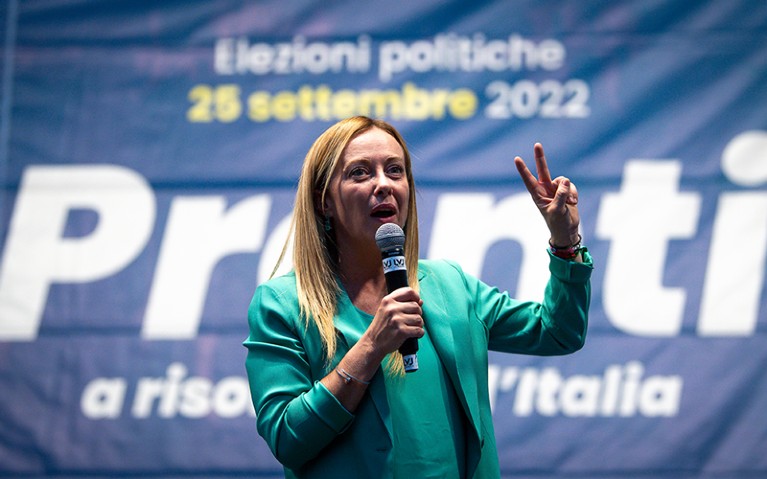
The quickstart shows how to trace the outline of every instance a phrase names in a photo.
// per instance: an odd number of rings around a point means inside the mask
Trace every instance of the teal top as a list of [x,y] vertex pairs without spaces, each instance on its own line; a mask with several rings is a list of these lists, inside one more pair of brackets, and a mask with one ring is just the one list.
[[419,340],[418,360],[419,370],[402,376],[385,375],[386,392],[391,412],[393,436],[393,465],[394,477],[406,479],[415,478],[429,479],[466,478],[465,463],[465,419],[457,396],[444,367],[440,361],[428,333]]
[[[344,294],[339,298],[336,318],[337,352],[328,365],[317,328],[300,317],[294,273],[288,274],[259,285],[250,304],[246,367],[259,431],[277,459],[285,466],[285,477],[327,478],[341,477],[394,478],[401,472],[409,477],[422,477],[432,465],[426,461],[455,462],[447,467],[465,471],[465,478],[487,478],[500,476],[488,390],[488,350],[522,354],[551,355],[569,354],[581,348],[585,340],[590,293],[591,257],[586,252],[584,263],[575,263],[550,256],[550,278],[541,302],[519,301],[463,272],[457,264],[445,261],[420,261],[418,276],[427,339],[420,342],[419,371],[406,376],[401,384],[385,376],[379,367],[354,415],[347,411],[320,382],[359,339],[366,328],[365,319]],[[434,432],[425,437],[416,422],[424,420]],[[420,470],[398,470],[413,466]],[[448,427],[450,434],[438,433]],[[394,394],[397,387],[406,392]]]
[[[395,478],[433,478],[437,479],[465,477],[465,463],[464,416],[454,389],[427,332],[418,342],[419,346],[418,354],[419,371],[402,375],[384,374],[385,389],[391,415],[393,439],[392,464]],[[361,337],[374,317],[351,305],[347,296],[341,300],[357,315],[349,314],[349,324]],[[429,390],[429,394],[422,393]],[[411,439],[418,438],[418,442]]]

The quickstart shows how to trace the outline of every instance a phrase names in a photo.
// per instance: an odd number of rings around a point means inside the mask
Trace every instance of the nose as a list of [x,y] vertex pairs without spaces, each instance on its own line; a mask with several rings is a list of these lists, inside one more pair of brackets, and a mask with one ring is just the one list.
[[393,180],[387,176],[384,172],[380,172],[376,175],[376,179],[374,193],[375,196],[385,197],[389,195],[392,191],[393,187]]

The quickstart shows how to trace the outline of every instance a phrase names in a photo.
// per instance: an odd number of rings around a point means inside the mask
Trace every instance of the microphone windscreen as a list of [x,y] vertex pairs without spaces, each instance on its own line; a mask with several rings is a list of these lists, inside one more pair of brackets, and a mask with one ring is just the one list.
[[396,247],[404,248],[405,240],[405,235],[403,230],[397,225],[393,223],[387,223],[379,227],[375,235],[375,240],[380,250],[384,252]]

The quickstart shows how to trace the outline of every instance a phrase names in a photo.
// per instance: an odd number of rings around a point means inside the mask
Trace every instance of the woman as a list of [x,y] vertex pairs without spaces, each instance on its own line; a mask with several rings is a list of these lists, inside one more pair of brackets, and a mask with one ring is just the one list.
[[[551,180],[541,144],[535,144],[537,180],[518,156],[514,164],[550,229],[551,276],[543,303],[519,302],[463,272],[457,264],[444,261],[419,261],[416,200],[409,153],[399,133],[389,123],[356,116],[333,125],[318,138],[306,156],[297,192],[293,219],[294,271],[258,286],[250,306],[247,369],[259,430],[289,477],[496,477],[500,475],[488,394],[488,350],[545,355],[566,354],[581,349],[585,336],[590,290],[591,259],[580,243],[576,188],[564,177]],[[392,222],[402,227],[406,235],[405,253],[410,286],[388,294],[374,234],[382,224]],[[398,349],[405,338],[419,338],[418,372],[405,375]]]

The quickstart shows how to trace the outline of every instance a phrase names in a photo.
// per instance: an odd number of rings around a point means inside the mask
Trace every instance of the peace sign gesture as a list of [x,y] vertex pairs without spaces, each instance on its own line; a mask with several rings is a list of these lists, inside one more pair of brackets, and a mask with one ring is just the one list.
[[536,142],[534,151],[538,179],[530,171],[522,158],[518,156],[514,159],[515,165],[526,187],[539,210],[543,216],[551,234],[551,243],[557,246],[565,247],[578,243],[579,215],[577,206],[578,200],[578,194],[575,186],[567,177],[559,176],[552,181],[542,145]]

